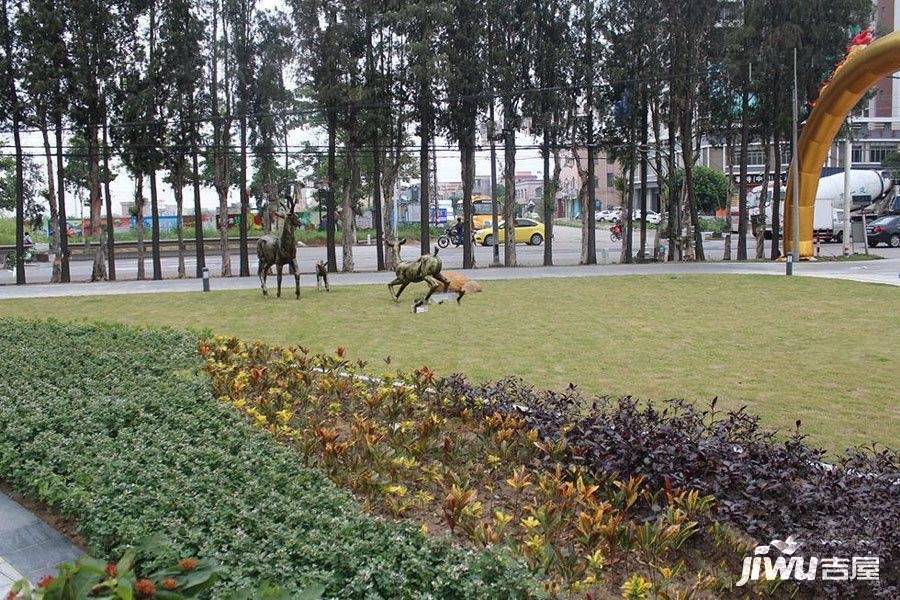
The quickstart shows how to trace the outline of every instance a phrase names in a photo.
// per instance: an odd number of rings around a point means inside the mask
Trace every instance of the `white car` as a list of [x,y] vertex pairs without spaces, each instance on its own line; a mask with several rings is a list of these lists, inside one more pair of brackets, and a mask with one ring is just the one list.
[[622,210],[620,207],[614,207],[610,209],[606,209],[599,211],[595,212],[597,222],[611,222],[621,218]]
[[[660,214],[652,210],[648,210],[646,214],[647,222],[651,224],[658,224],[661,222],[661,218]],[[633,212],[633,221],[641,221],[641,210],[636,208]]]

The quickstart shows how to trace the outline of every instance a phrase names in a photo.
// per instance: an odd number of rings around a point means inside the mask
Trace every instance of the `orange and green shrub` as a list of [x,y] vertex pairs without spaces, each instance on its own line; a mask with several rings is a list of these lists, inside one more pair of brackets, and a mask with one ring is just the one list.
[[447,394],[426,366],[410,374],[372,380],[364,375],[365,363],[349,361],[343,348],[331,356],[315,355],[300,347],[280,348],[228,338],[216,338],[200,344],[215,395],[247,415],[252,422],[296,449],[307,464],[324,469],[336,483],[352,490],[368,508],[391,517],[415,520],[427,531],[448,531],[465,543],[480,546],[504,545],[514,549],[542,579],[550,593],[622,594],[628,597],[686,598],[696,596],[719,596],[730,588],[729,568],[739,564],[748,544],[731,529],[711,521],[714,499],[688,490],[649,488],[640,475],[626,478],[596,474],[563,458],[571,453],[564,438],[546,438],[522,416],[493,410],[490,401]]

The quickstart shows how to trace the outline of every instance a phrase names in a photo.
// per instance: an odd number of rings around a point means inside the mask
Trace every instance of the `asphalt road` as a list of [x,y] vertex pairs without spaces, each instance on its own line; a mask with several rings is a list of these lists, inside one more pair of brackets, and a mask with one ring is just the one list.
[[[569,266],[578,265],[581,251],[581,233],[579,228],[558,226],[554,230],[553,259],[556,266]],[[597,236],[598,262],[602,265],[620,262],[621,242],[611,242],[607,228],[598,229]],[[543,246],[517,245],[517,265],[524,267],[537,267],[543,265]],[[354,246],[355,271],[365,272],[376,271],[376,250],[374,246]],[[301,273],[313,273],[315,261],[326,259],[325,247],[300,247],[298,251]],[[49,281],[51,268],[46,262],[26,265],[26,275],[28,283],[44,283]],[[137,261],[133,259],[120,259],[116,261],[118,280],[135,280],[137,272]],[[462,267],[462,249],[452,247],[439,251],[446,269],[457,269]],[[71,261],[72,282],[89,281],[92,265],[90,261]],[[703,242],[708,261],[721,261],[724,250],[724,240],[707,239]],[[476,266],[480,268],[489,267],[492,262],[492,247],[475,247]],[[163,257],[161,261],[164,279],[177,277],[177,257]],[[218,256],[207,254],[207,265],[213,278],[219,274],[221,261]],[[869,251],[887,258],[900,258],[900,249],[881,247]],[[842,244],[822,244],[821,249],[822,256],[835,256],[842,252]],[[11,271],[0,269],[0,284],[15,284],[15,277]],[[418,251],[418,244],[414,242],[404,249],[403,258],[413,259]],[[192,276],[195,271],[195,261],[192,254],[188,254],[185,261],[188,275]],[[231,256],[233,273],[238,272],[239,258],[237,253]],[[144,266],[149,277],[152,273],[152,264],[148,256]],[[732,255],[736,256],[737,237],[732,236]],[[251,271],[255,273],[256,259],[254,251],[251,257]],[[648,234],[648,246],[652,246],[655,232],[651,230]],[[755,240],[750,240],[749,252],[755,256]],[[343,264],[340,246],[338,252],[338,268]],[[637,232],[634,237],[634,249],[638,248],[639,240]],[[875,262],[871,262],[865,271],[874,268]],[[637,265],[637,269],[645,269],[650,265]],[[503,247],[499,258],[503,259]]]

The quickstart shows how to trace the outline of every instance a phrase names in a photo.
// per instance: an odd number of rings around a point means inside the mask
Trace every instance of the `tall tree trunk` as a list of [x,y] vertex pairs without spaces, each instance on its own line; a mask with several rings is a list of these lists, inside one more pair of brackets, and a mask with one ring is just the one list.
[[[216,226],[219,232],[221,264],[220,274],[224,277],[231,277],[231,263],[228,242],[228,194],[229,188],[228,149],[230,120],[223,124],[219,109],[218,72],[218,51],[219,47],[218,32],[218,17],[220,0],[213,0],[212,4],[213,12],[210,22],[212,26],[212,33],[210,43],[212,49],[210,85],[210,96],[213,119],[213,156],[214,186],[217,192],[219,202],[218,215]],[[226,113],[230,113],[230,106],[226,106]],[[226,83],[228,79],[228,70],[226,65]]]
[[748,218],[747,195],[747,159],[750,133],[749,128],[749,77],[743,80],[741,107],[742,112],[741,119],[740,144],[739,194],[738,240],[737,255],[738,260],[747,260],[747,240]]
[[589,224],[594,221],[592,196],[588,193],[591,187],[589,184],[589,162],[592,157],[588,152],[590,158],[586,158],[584,166],[579,153],[577,136],[572,135],[573,142],[571,150],[579,180],[578,200],[581,208],[581,251],[579,264],[592,264],[590,261],[590,239]]
[[[516,153],[515,130],[508,126],[504,128],[504,176],[505,196],[503,208],[504,230],[504,266],[513,267],[517,266],[517,260],[515,240],[515,221],[517,201],[515,172],[516,168]],[[510,103],[504,106],[504,119],[511,119],[513,107]]]
[[552,236],[553,222],[555,210],[555,194],[551,187],[550,162],[550,142],[549,123],[545,123],[544,128],[542,145],[543,171],[543,208],[542,212],[544,221],[545,233],[543,260],[543,266],[552,266],[553,262],[552,255]]
[[332,106],[328,112],[328,181],[329,185],[326,198],[326,242],[327,264],[328,271],[333,272],[337,271],[335,240],[335,232],[336,202],[334,189],[336,181],[336,136],[337,122],[336,109]]
[[102,201],[100,177],[100,164],[98,132],[96,125],[92,124],[88,129],[89,185],[90,220],[91,236],[97,245],[94,258],[91,281],[107,280],[107,275],[105,255],[105,237],[101,223],[101,211]]
[[636,170],[634,157],[630,157],[627,166],[628,176],[625,189],[623,191],[623,206],[624,220],[622,247],[620,262],[625,263],[633,263],[633,220],[634,190],[635,174]]
[[3,91],[10,108],[15,152],[15,203],[16,225],[16,255],[15,259],[16,273],[16,283],[20,285],[26,284],[24,252],[24,170],[23,155],[19,128],[22,118],[16,86],[15,64],[13,60],[13,32],[10,26],[10,8],[7,0],[3,0],[0,18],[0,36],[2,36],[5,56],[4,74],[8,88]]
[[669,211],[668,230],[667,234],[669,242],[668,253],[668,261],[683,260],[680,241],[681,229],[680,198],[681,190],[674,189],[674,178],[677,167],[676,160],[676,128],[677,124],[674,106],[674,99],[670,93],[668,112],[668,145],[667,178],[669,190],[667,196]]
[[732,211],[732,190],[734,170],[733,159],[733,136],[729,133],[726,140],[726,144],[723,150],[729,158],[728,175],[728,179],[729,185],[726,197],[726,221],[724,241],[724,249],[723,260],[730,261],[732,256],[731,247]]
[[156,170],[154,166],[149,173],[150,182],[151,218],[151,235],[152,255],[153,279],[158,280],[162,279],[160,248],[160,233],[159,212],[157,188],[156,177]]
[[50,283],[60,283],[61,270],[60,255],[60,235],[58,215],[58,201],[56,195],[56,188],[53,167],[52,151],[50,145],[46,115],[42,115],[41,122],[41,131],[45,154],[47,177],[47,196],[50,214],[50,249],[53,257]]
[[[421,253],[425,255],[430,253],[430,223],[429,214],[430,210],[429,167],[430,137],[431,130],[430,111],[423,106],[420,110],[420,121],[419,125],[420,133],[419,165],[420,173],[420,243]],[[465,164],[466,158],[461,155],[461,159]]]
[[643,86],[641,92],[641,138],[640,161],[640,183],[641,187],[640,198],[641,221],[640,224],[640,236],[638,256],[638,261],[643,262],[646,258],[647,224],[647,192],[648,170],[648,93],[646,86]]
[[587,122],[587,168],[586,172],[587,184],[585,192],[586,196],[583,210],[586,214],[582,218],[582,237],[587,239],[583,240],[582,259],[585,264],[596,264],[596,220],[594,215],[595,211],[596,187],[595,162],[596,150],[594,142],[594,87],[595,77],[593,48],[594,26],[593,0],[587,0],[586,4],[585,21],[584,26],[586,39],[588,82],[586,98]]
[[474,184],[475,169],[474,150],[474,139],[470,138],[460,142],[462,180],[463,188],[463,269],[470,269],[475,267],[475,260],[472,241],[472,195]]
[[[240,264],[239,268],[240,276],[245,277],[250,275],[249,266],[248,235],[249,203],[249,197],[247,187],[247,130],[246,117],[243,113],[246,106],[245,92],[242,88],[241,94],[242,98],[240,124],[240,187],[241,220],[239,229],[240,243]],[[243,88],[248,84],[243,82]]]
[[186,278],[185,257],[185,249],[183,231],[183,193],[184,181],[183,170],[180,165],[173,174],[173,189],[176,205],[176,230],[178,245],[178,263],[177,274],[178,278]]
[[780,203],[781,201],[781,146],[780,133],[776,126],[774,134],[773,148],[774,152],[774,178],[772,208],[772,230],[771,259],[775,260],[781,257],[780,245],[781,227]]
[[109,156],[107,114],[106,109],[104,105],[103,132],[103,161],[104,179],[103,183],[106,214],[106,231],[108,270],[108,277],[111,281],[116,280],[115,245],[114,218],[113,220],[110,186],[109,176]]
[[142,173],[135,174],[136,182],[134,202],[135,209],[137,246],[137,280],[143,280],[146,278],[145,267],[145,248],[144,241],[145,237],[144,224],[144,211],[145,201],[143,195],[143,187],[144,177]]
[[766,133],[764,143],[764,171],[763,184],[758,201],[758,215],[757,219],[758,225],[756,233],[756,260],[762,260],[765,256],[765,249],[766,213],[766,206],[768,202],[768,191],[769,179],[771,172],[771,150],[770,137]]
[[661,136],[660,112],[661,108],[659,98],[655,95],[651,108],[651,119],[655,143],[654,160],[657,183],[658,205],[660,220],[655,229],[653,260],[664,260],[660,253],[662,232],[664,226],[668,227],[668,222],[671,216],[668,212],[668,198],[671,192],[669,188],[667,173],[664,176],[663,157],[659,141]]
[[349,176],[343,187],[342,218],[342,272],[353,272],[355,268],[353,251],[356,238],[356,225],[354,204],[359,184],[360,168],[358,162],[356,143],[351,142],[347,146],[347,155]]
[[695,200],[693,178],[694,155],[693,138],[693,118],[692,107],[689,102],[688,107],[681,110],[681,129],[682,154],[684,162],[684,193],[685,205],[689,213],[694,244],[694,259],[701,261],[705,260],[698,213]]
[[[200,190],[198,156],[196,120],[192,120],[193,124],[192,129],[192,159],[193,175],[192,179],[193,187],[194,215],[195,252],[196,264],[196,275],[199,279],[202,276],[205,265],[205,252],[203,236],[203,225]],[[192,96],[191,101],[191,115],[194,116],[194,100]]]
[[62,113],[57,111],[54,116],[57,170],[56,168],[57,183],[56,187],[58,211],[58,224],[57,229],[60,235],[59,244],[59,258],[60,282],[66,283],[70,281],[70,274],[68,240],[68,226],[66,216],[65,191],[65,170],[63,156]]

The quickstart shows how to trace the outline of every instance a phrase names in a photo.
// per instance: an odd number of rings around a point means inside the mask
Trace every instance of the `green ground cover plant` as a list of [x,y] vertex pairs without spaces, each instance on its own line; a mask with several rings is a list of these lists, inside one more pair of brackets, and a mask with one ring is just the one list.
[[294,452],[274,442],[268,433],[254,430],[236,411],[214,399],[196,351],[197,337],[185,332],[140,330],[114,325],[68,325],[55,322],[0,321],[0,474],[14,488],[75,519],[92,555],[109,557],[155,533],[171,539],[171,547],[146,566],[148,570],[165,569],[183,556],[200,556],[222,567],[211,597],[271,580],[295,594],[317,583],[325,585],[325,597],[369,598],[394,596],[452,598],[528,597],[542,593],[523,565],[503,552],[455,548],[448,540],[427,538],[417,527],[380,521],[364,513],[348,494],[336,488],[321,472],[301,467]]

